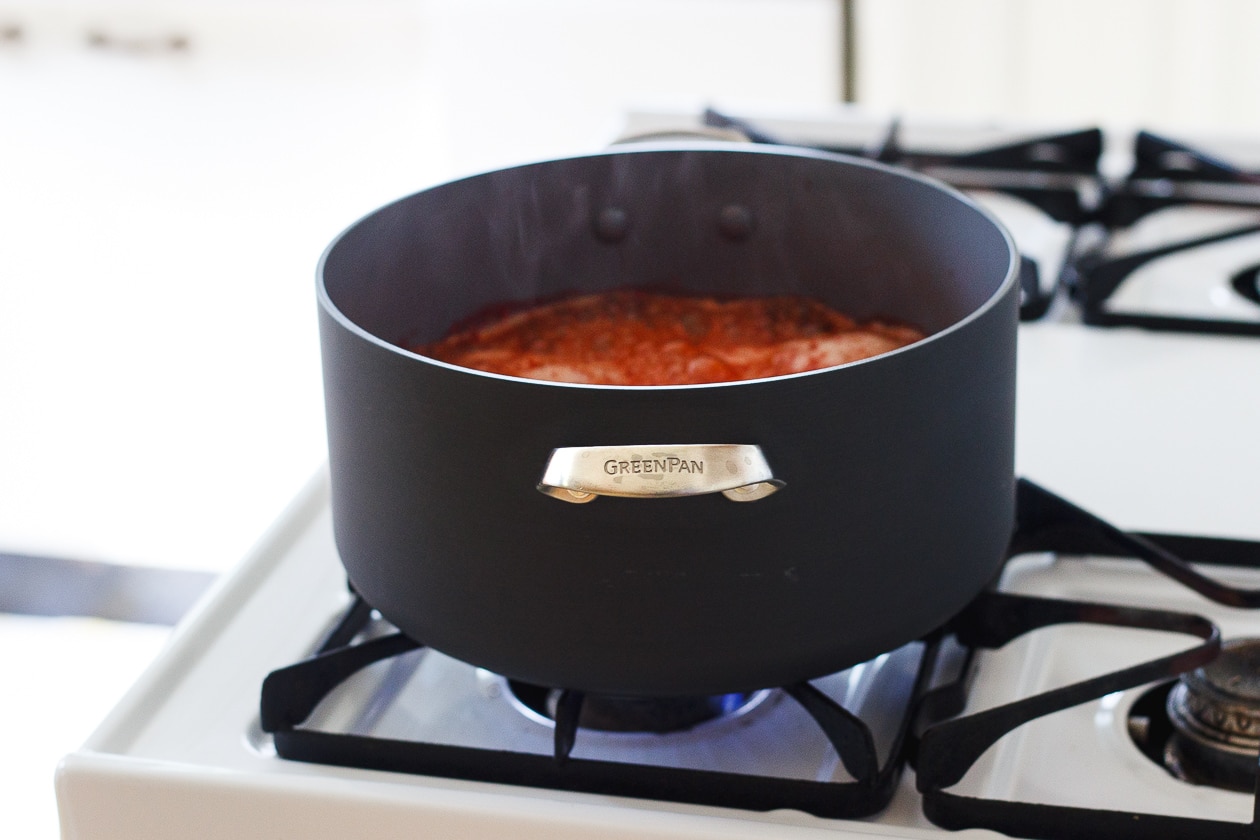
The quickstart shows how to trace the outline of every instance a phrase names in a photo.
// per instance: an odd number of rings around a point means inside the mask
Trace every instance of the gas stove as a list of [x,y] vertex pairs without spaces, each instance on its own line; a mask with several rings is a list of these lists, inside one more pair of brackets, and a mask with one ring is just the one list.
[[[317,475],[254,552],[183,621],[170,646],[82,749],[65,758],[56,777],[63,837],[82,838],[459,835],[679,837],[934,837],[948,828],[992,828],[1020,837],[1158,836],[1252,837],[1253,795],[1189,781],[1162,710],[1177,673],[1211,662],[1218,641],[1260,636],[1260,610],[1243,603],[1260,582],[1259,451],[1253,442],[1260,423],[1260,340],[1234,328],[1192,331],[1203,312],[1169,323],[1123,321],[1121,283],[1105,295],[1089,290],[1118,258],[1204,235],[1200,222],[1159,232],[1161,244],[1135,243],[1143,221],[1165,215],[1246,213],[1246,208],[1180,203],[1128,211],[1119,196],[1157,191],[1126,151],[1135,140],[1086,129],[1037,135],[1003,129],[930,125],[844,114],[807,119],[741,118],[743,135],[857,150],[950,180],[988,206],[1011,228],[1027,264],[1020,346],[1017,450],[1022,525],[1000,583],[945,632],[822,680],[731,697],[646,724],[598,724],[562,693],[521,685],[402,640],[348,590],[333,542],[326,476]],[[1227,300],[1233,323],[1249,323],[1245,253],[1239,233],[1228,261],[1216,252],[1207,263],[1219,276],[1206,298]],[[637,115],[627,134],[690,131],[704,125],[700,115]],[[1168,153],[1162,163],[1192,168],[1193,156]],[[1012,153],[1037,163],[1031,171],[1012,165]],[[1196,561],[1188,574],[1168,554]]]

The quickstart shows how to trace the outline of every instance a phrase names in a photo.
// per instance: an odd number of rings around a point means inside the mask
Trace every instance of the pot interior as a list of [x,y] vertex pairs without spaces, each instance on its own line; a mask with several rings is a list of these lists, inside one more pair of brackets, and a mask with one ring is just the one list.
[[807,151],[724,146],[639,147],[500,170],[444,184],[402,199],[366,217],[342,235],[325,254],[320,274],[327,302],[357,328],[387,343],[403,346],[434,342],[457,324],[496,307],[540,301],[567,294],[632,287],[711,296],[798,295],[814,297],[859,320],[881,318],[907,323],[933,335],[963,320],[996,297],[1012,273],[1012,249],[1001,227],[975,205],[930,181],[867,162]]

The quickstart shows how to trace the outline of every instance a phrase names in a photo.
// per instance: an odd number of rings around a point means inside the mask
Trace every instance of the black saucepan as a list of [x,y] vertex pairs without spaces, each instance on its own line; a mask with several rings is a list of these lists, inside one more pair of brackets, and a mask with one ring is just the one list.
[[[430,188],[371,213],[332,242],[319,266],[319,301],[336,545],[354,588],[407,635],[440,651],[513,678],[542,685],[621,695],[713,694],[784,684],[831,673],[923,636],[965,606],[997,573],[1012,526],[1018,259],[1009,236],[967,198],[933,181],[871,163],[805,150],[696,144],[634,147],[494,171]],[[451,366],[407,350],[489,307],[627,286],[718,296],[786,294],[814,296],[857,318],[890,317],[923,328],[929,338],[884,356],[832,368],[766,379],[693,386],[630,387],[562,384],[512,378]]]

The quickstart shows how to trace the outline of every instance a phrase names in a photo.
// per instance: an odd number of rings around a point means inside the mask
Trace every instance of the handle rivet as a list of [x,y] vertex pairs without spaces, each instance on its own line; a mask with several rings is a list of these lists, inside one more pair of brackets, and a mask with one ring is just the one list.
[[752,212],[746,206],[735,204],[729,204],[720,209],[718,223],[718,229],[723,236],[732,241],[745,241],[752,235],[755,225]]
[[597,238],[608,243],[614,243],[622,241],[628,232],[629,224],[628,215],[624,209],[617,207],[606,207],[597,214],[594,223],[594,231]]

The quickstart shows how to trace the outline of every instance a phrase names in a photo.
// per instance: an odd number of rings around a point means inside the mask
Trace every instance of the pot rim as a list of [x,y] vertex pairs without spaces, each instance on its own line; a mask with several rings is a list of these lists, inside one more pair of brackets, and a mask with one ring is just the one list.
[[[362,339],[403,357],[458,373],[519,384],[551,388],[640,392],[728,388],[814,376],[860,365],[870,364],[918,349],[966,327],[999,303],[1018,280],[1020,263],[1019,252],[1009,231],[992,212],[975,200],[948,184],[920,173],[857,157],[802,147],[741,144],[724,141],[642,142],[592,152],[548,158],[502,167],[497,167],[443,181],[397,199],[368,212],[343,229],[325,248],[316,266],[317,299],[320,306],[342,327]],[[707,383],[652,385],[624,385],[564,382],[526,378],[490,372],[444,362],[409,350],[386,340],[365,329],[351,319],[332,301],[325,284],[325,268],[331,254],[344,239],[362,223],[376,214],[431,190],[473,180],[497,172],[527,168],[578,159],[657,153],[661,152],[707,152],[812,158],[863,167],[919,182],[946,194],[968,207],[990,223],[1006,243],[1009,260],[1004,278],[986,300],[966,315],[948,326],[908,345],[870,357],[827,367],[774,376]]]

